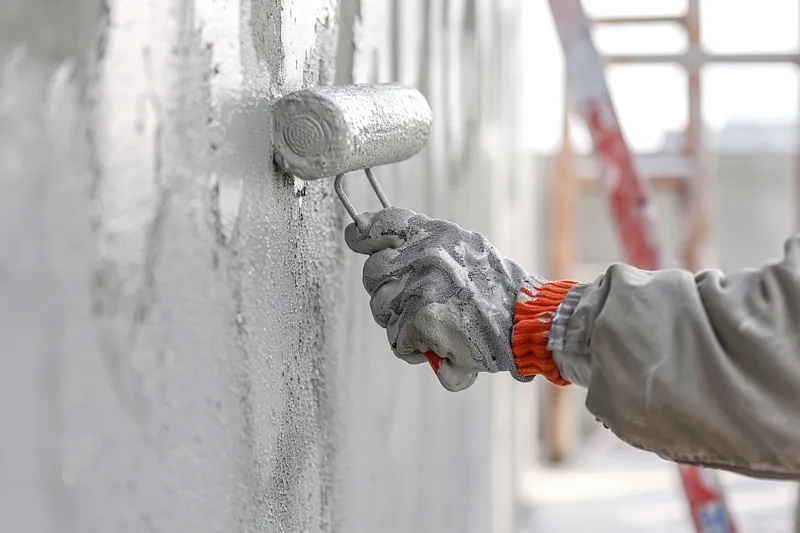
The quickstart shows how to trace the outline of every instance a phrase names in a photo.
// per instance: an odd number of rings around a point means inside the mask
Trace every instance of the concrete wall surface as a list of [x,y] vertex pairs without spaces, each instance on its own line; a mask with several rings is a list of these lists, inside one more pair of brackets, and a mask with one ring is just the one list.
[[[428,369],[404,365],[392,358],[382,330],[373,323],[359,278],[363,259],[346,251],[341,235],[347,220],[329,181],[305,182],[275,171],[271,157],[269,102],[289,91],[319,84],[397,80],[419,87],[429,98],[437,121],[427,150],[409,162],[375,171],[393,202],[485,232],[530,268],[535,259],[535,225],[527,200],[535,193],[518,162],[516,73],[519,0],[3,0],[0,11],[0,363],[0,532],[43,532],[509,532],[514,531],[516,473],[528,454],[524,420],[534,420],[531,390],[505,377],[481,377],[473,388],[457,395],[444,392]],[[349,175],[347,186],[356,207],[374,210],[378,204],[360,174]],[[515,243],[511,229],[529,227],[531,234]]]

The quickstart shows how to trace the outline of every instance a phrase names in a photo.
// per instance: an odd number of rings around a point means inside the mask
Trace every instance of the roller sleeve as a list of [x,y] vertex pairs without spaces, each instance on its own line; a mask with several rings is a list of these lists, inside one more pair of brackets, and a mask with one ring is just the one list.
[[273,106],[273,140],[276,162],[286,171],[304,180],[313,180],[353,171],[402,161],[418,153],[426,144],[432,123],[432,113],[424,96],[415,89],[396,83],[314,87],[294,92],[282,97]]

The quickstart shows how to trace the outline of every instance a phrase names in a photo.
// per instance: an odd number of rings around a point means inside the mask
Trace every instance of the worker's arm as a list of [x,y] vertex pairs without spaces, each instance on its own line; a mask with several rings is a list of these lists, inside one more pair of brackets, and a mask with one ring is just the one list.
[[472,384],[456,378],[475,371],[507,371],[522,382],[540,374],[559,386],[574,383],[588,388],[587,408],[624,441],[672,460],[724,468],[756,476],[800,478],[800,236],[790,239],[782,262],[727,276],[715,270],[695,275],[683,270],[642,271],[626,265],[613,265],[593,283],[553,282],[527,275],[518,265],[500,255],[481,235],[401,209],[391,208],[363,217],[360,231],[353,224],[346,229],[347,244],[355,251],[371,255],[364,266],[364,280],[376,321],[386,328],[394,353],[412,364],[425,361],[423,354],[430,348],[446,359],[450,373],[439,378],[451,391]]
[[717,467],[761,477],[800,477],[800,233],[787,241],[781,262],[727,275],[715,269],[696,274],[677,269],[645,272],[626,265],[614,264],[592,284],[576,284],[558,310],[549,334],[549,346],[565,380],[588,387],[587,408],[624,441],[675,461]]

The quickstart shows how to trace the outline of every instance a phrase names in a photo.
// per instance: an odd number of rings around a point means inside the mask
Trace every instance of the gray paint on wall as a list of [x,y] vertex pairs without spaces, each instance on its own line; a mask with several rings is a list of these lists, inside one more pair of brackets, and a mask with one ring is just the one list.
[[[399,81],[418,86],[432,100],[437,117],[458,86],[433,75],[454,67],[476,79],[497,75],[508,63],[487,61],[503,31],[447,23],[439,14],[445,4],[418,0],[394,4],[381,0],[240,0],[156,0],[128,2],[85,0],[68,3],[7,0],[2,7],[0,99],[0,240],[0,335],[5,349],[0,364],[0,412],[5,425],[0,440],[0,529],[12,531],[139,532],[210,531],[508,531],[507,508],[491,495],[507,494],[513,482],[496,458],[510,458],[511,379],[484,379],[459,396],[444,392],[427,369],[413,368],[392,359],[382,330],[373,324],[360,280],[361,258],[343,251],[344,214],[328,180],[304,182],[275,169],[271,155],[269,102],[290,91],[334,81],[383,82],[399,72]],[[450,128],[469,128],[493,142],[491,149],[458,152],[439,141],[411,161],[375,170],[393,203],[451,218],[492,235],[508,189],[502,180],[487,185],[484,172],[495,164],[509,165],[515,154],[498,140],[508,133],[484,104],[503,95],[484,91],[463,105],[482,105],[478,118],[450,117]],[[480,63],[476,53],[432,54],[438,38],[453,31],[483,50]],[[349,179],[348,192],[359,209],[377,209],[377,200],[364,180]],[[459,2],[504,25],[492,1]],[[458,180],[444,175],[456,161]],[[347,14],[348,25],[337,26],[338,13]]]

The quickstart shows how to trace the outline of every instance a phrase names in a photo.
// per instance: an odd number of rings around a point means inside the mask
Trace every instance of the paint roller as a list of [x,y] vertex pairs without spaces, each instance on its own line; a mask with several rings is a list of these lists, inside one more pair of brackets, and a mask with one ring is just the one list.
[[[383,83],[317,87],[300,90],[286,95],[275,102],[272,108],[274,156],[276,163],[287,172],[303,180],[315,180],[334,176],[334,190],[354,222],[359,226],[358,212],[343,190],[342,183],[345,173],[363,169],[366,177],[384,208],[389,207],[390,203],[373,174],[372,168],[405,160],[417,154],[427,143],[433,118],[426,98],[416,90],[398,83]],[[426,355],[431,367],[447,390],[460,390],[470,385],[477,377],[476,372],[462,376],[431,350]]]

